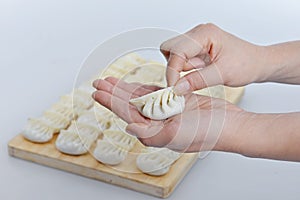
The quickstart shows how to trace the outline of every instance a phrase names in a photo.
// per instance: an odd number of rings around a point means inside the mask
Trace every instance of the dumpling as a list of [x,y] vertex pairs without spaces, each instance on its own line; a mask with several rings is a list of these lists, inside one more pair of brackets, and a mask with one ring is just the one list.
[[180,113],[184,110],[185,106],[185,100],[184,96],[178,96],[174,93],[173,88],[174,87],[168,87],[145,95],[134,99],[131,99],[130,102],[131,103],[136,106],[138,110],[142,115],[151,119],[158,120],[163,120],[173,116]]
[[59,130],[64,129],[68,127],[70,123],[70,120],[68,120],[61,115],[61,114],[53,112],[47,111],[49,112],[45,112],[41,118],[42,121],[50,127],[51,127],[57,131],[55,132],[59,132]]
[[138,54],[132,53],[129,54],[122,57],[118,59],[110,65],[109,66],[106,70],[101,73],[101,77],[104,78],[108,76],[113,76],[117,78],[121,78],[122,77],[135,68],[140,65],[146,62],[145,60],[141,58]]
[[94,139],[94,137],[98,137],[100,135],[101,131],[100,129],[94,126],[87,124],[86,124],[76,121],[77,122],[73,122],[67,130],[68,130],[75,133],[75,134],[79,134],[81,136],[89,136],[91,135]]
[[127,155],[128,151],[125,150],[113,144],[106,140],[98,140],[97,143],[97,145],[93,153],[93,155],[95,158],[97,160],[102,163],[110,165],[117,165],[124,161]]
[[82,90],[76,89],[75,89],[72,94],[73,107],[76,107],[84,109],[88,109],[93,105],[94,101],[91,94]]
[[87,152],[91,146],[97,139],[101,131],[100,129],[91,125],[82,123],[83,122],[78,122],[73,122],[68,128],[67,130],[62,130],[59,135],[56,141],[56,148],[60,151],[67,154],[74,155],[79,155],[87,153]]
[[131,150],[137,141],[137,138],[121,131],[113,130],[105,130],[103,133],[103,140],[105,140],[116,146],[117,146],[129,151],[130,150]]
[[25,138],[33,142],[42,143],[44,143],[49,141],[52,139],[53,135],[56,131],[54,128],[50,127],[44,122],[40,119],[29,119],[26,126],[23,131],[22,134]]
[[157,85],[162,86],[162,87],[166,85],[166,81],[165,76],[166,67],[163,65],[159,63],[152,62],[148,62],[148,63],[143,64],[131,71],[125,76],[124,76],[123,80],[130,83],[131,82],[137,82],[145,84],[153,84]]
[[81,155],[87,153],[90,148],[92,144],[96,139],[97,135],[93,134],[86,135],[74,133],[73,131],[69,130],[62,130],[58,136],[58,137],[55,143],[57,149],[62,152],[67,154],[74,155]]
[[126,126],[129,124],[120,118],[116,116],[114,117],[112,117],[111,120],[111,124],[109,128],[109,130],[121,131],[122,132],[126,133]]
[[180,157],[180,154],[166,148],[160,148],[148,147],[144,149],[143,149],[141,154],[137,157],[136,162],[137,167],[143,172],[150,175],[159,176],[166,174],[169,170],[171,165]]
[[81,84],[78,88],[78,90],[85,92],[89,94],[91,94],[96,90],[92,85],[93,80],[88,80],[90,81],[87,81]]
[[102,118],[97,117],[95,113],[90,111],[83,113],[77,120],[78,123],[80,123],[92,126],[100,130],[101,131],[103,131],[109,128],[110,126],[110,119]]
[[57,113],[61,115],[67,120],[71,121],[73,119],[77,117],[74,113],[71,105],[65,105],[58,103],[56,104],[54,104],[51,108],[46,111],[47,112],[52,112]]

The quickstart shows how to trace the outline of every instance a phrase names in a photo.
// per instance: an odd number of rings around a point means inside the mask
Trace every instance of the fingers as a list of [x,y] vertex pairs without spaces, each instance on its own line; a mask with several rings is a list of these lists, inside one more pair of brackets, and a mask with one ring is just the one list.
[[139,138],[139,139],[143,144],[147,146],[160,147],[164,147],[169,144],[172,139],[171,134],[172,136],[171,131],[168,130],[169,127],[164,125],[163,122],[159,122],[159,123],[155,125],[151,124],[152,125],[147,125],[143,123],[133,123],[128,125],[126,129],[126,133],[127,132]]
[[220,39],[223,33],[218,27],[212,24],[204,24],[196,27],[184,34],[171,39],[165,42],[161,46],[161,51],[165,56],[168,60],[168,65],[166,75],[168,85],[173,85],[179,80],[179,76],[180,72],[189,70],[197,68],[202,68],[210,64],[215,59],[219,56],[216,55],[219,53],[222,46],[221,45]]
[[182,95],[190,93],[193,91],[202,89],[208,87],[217,85],[222,84],[224,84],[224,80],[223,80],[221,72],[215,64],[210,65],[204,68],[190,73],[181,78],[176,84],[174,90],[177,95]]
[[[132,94],[134,96],[141,96],[159,89],[161,88],[157,86],[143,85],[139,83],[126,83],[125,81],[112,77],[108,77],[104,79],[104,80],[114,87],[117,87],[127,92]],[[103,80],[95,80],[93,84],[95,88],[101,90],[101,89],[105,89],[105,86],[102,86]]]
[[121,80],[114,78],[110,77],[103,80],[98,80],[94,81],[93,86],[98,90],[93,94],[93,98],[98,102],[114,112],[120,117],[129,123],[138,122],[149,122],[144,117],[140,115],[140,114],[135,107],[129,104],[129,100],[132,98],[135,98],[153,91],[153,89],[159,88],[155,86],[146,86],[139,84],[129,84]]
[[98,90],[106,91],[107,92],[111,94],[124,100],[124,101],[128,101],[128,103],[131,98],[135,98],[139,96],[137,94],[128,92],[118,87],[117,87],[111,83],[105,80],[100,80],[102,79],[95,81],[94,84]]
[[107,108],[111,110],[128,123],[140,122],[141,123],[148,123],[148,121],[142,116],[140,114],[135,107],[129,104],[128,101],[124,101],[124,100],[105,91],[100,90],[93,93],[93,98],[98,102]]
[[[191,68],[191,67],[195,68],[191,62],[190,64],[192,65],[187,64],[189,60],[190,59],[197,56],[202,50],[202,45],[195,40],[191,37],[192,35],[188,33],[181,35],[167,41],[162,44],[160,48],[161,48],[161,52],[168,58],[168,63],[166,75],[167,81],[169,86],[173,86],[178,80],[180,77],[180,71],[181,73],[184,69],[186,65],[187,68]],[[202,62],[201,65],[203,65]]]
[[169,57],[168,64],[167,68],[166,75],[168,86],[173,86],[179,80],[180,76],[180,72],[183,71],[183,68],[186,62],[186,58],[185,55],[180,55],[172,53],[171,53]]
[[185,64],[183,68],[183,71],[189,71],[193,69],[195,69],[204,68],[206,65],[205,61],[198,57],[194,57],[190,59],[185,63]]

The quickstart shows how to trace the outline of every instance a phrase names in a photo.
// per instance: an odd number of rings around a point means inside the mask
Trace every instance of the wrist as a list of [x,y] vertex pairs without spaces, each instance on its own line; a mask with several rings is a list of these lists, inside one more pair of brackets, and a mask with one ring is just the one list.
[[250,121],[248,120],[253,118],[254,113],[246,112],[247,111],[243,111],[237,115],[233,117],[227,117],[225,123],[224,121],[224,126],[219,138],[215,146],[214,150],[217,151],[221,151],[241,154],[242,150],[243,152],[243,146],[242,148],[245,138],[242,136],[245,128],[246,129],[248,128],[244,125]]
[[262,47],[262,52],[261,63],[260,67],[262,70],[262,74],[259,82],[271,82],[294,83],[299,83],[300,71],[300,59],[299,55],[300,47],[300,41],[296,42],[290,42],[278,44]]
[[279,61],[274,60],[275,54],[274,56],[274,52],[271,47],[272,46],[260,46],[256,45],[255,48],[255,56],[253,56],[254,60],[254,63],[252,63],[254,69],[256,69],[256,73],[255,80],[252,81],[258,83],[266,82],[270,81],[271,78],[274,74],[274,72],[278,71],[279,67],[280,68],[279,64],[276,63]]

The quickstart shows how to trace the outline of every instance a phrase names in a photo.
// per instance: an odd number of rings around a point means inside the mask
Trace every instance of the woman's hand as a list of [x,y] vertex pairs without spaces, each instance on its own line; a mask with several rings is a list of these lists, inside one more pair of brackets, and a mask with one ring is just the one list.
[[94,99],[115,113],[129,124],[127,127],[128,132],[138,137],[142,143],[148,146],[165,147],[178,151],[191,152],[195,152],[211,150],[229,151],[236,152],[239,145],[237,139],[239,127],[247,120],[248,113],[234,105],[220,99],[215,99],[208,97],[192,94],[185,95],[186,101],[186,105],[183,113],[172,117],[163,121],[159,121],[151,120],[142,116],[134,106],[129,104],[129,100],[157,90],[158,88],[154,86],[148,86],[137,84],[130,84],[118,79],[110,77],[103,80],[94,81],[94,87],[99,90],[93,94]]
[[[167,76],[168,85],[175,85],[175,92],[178,94],[186,94],[192,91],[215,85],[221,84],[229,86],[242,86],[254,82],[261,82],[266,80],[272,72],[271,68],[266,66],[266,61],[267,51],[265,47],[255,45],[240,39],[224,31],[212,24],[203,24],[196,27],[184,34],[171,39],[165,42],[161,46],[161,51],[165,56],[168,61]],[[183,71],[189,71],[194,69],[198,69],[180,79],[179,73]]]

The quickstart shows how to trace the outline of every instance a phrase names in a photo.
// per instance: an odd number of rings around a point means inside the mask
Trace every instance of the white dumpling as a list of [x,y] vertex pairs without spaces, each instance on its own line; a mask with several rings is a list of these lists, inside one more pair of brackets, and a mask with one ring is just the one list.
[[42,121],[50,127],[51,127],[57,131],[58,132],[62,129],[64,129],[69,126],[70,122],[70,120],[68,120],[61,115],[61,114],[53,112],[48,111],[46,112],[45,112],[41,118]]
[[96,135],[81,135],[77,134],[70,130],[62,130],[57,139],[55,143],[57,149],[62,152],[66,154],[75,155],[81,155],[87,153],[90,148],[92,144],[96,139]]
[[122,77],[135,68],[140,65],[147,62],[138,55],[133,53],[130,54],[126,55],[118,59],[110,65],[109,66],[107,69],[102,72],[100,76],[103,78],[109,76],[113,76],[117,78],[121,78]]
[[46,111],[47,112],[52,112],[57,113],[61,115],[67,120],[71,121],[73,119],[77,117],[74,113],[71,105],[67,105],[58,103],[56,104],[54,104],[51,108]]
[[129,124],[120,118],[116,116],[112,118],[111,119],[109,130],[112,130],[121,131],[125,133],[126,133],[126,126]]
[[103,133],[103,140],[110,142],[113,145],[115,145],[129,151],[130,150],[131,150],[137,141],[137,138],[127,134],[121,131],[113,130],[105,130]]
[[86,112],[79,116],[79,118],[77,120],[78,123],[86,124],[94,127],[100,130],[101,131],[103,131],[109,128],[110,126],[110,119],[107,119],[103,117],[102,119],[96,116],[94,112],[88,111],[90,112]]
[[184,96],[177,96],[174,92],[172,87],[168,87],[145,95],[134,99],[131,99],[130,102],[131,103],[136,106],[138,110],[142,115],[151,119],[158,120],[163,120],[180,113],[183,112],[185,105],[185,100]]
[[136,162],[137,167],[143,172],[150,175],[159,176],[166,174],[169,170],[171,165],[180,157],[180,154],[166,148],[159,148],[147,147],[147,148],[143,150],[141,154],[137,157]]
[[76,107],[84,109],[88,109],[93,105],[94,101],[91,94],[82,90],[76,89],[75,89],[72,94],[73,107]]
[[93,153],[93,155],[95,158],[97,160],[102,163],[110,165],[117,165],[124,161],[126,157],[128,152],[121,148],[115,145],[114,145],[108,141],[104,140],[98,140],[97,143],[97,145]]
[[102,131],[98,128],[88,124],[86,124],[76,121],[77,122],[73,122],[67,130],[76,134],[79,134],[81,136],[85,136],[89,137],[96,138],[99,136]]
[[151,147],[144,147],[146,148],[142,149],[142,153],[150,154],[151,153],[158,154],[156,153],[161,154],[169,158],[169,159],[176,160],[181,156],[181,153],[171,150],[167,148],[163,148]]
[[78,90],[91,94],[96,90],[92,85],[92,81],[93,82],[91,79],[90,81],[88,81],[82,84],[78,87]]
[[112,111],[111,111],[105,107],[98,103],[95,103],[93,107],[90,110],[90,111],[95,113],[96,116],[110,118],[114,115]]
[[152,154],[150,155],[146,155],[138,156],[136,162],[137,167],[144,173],[155,176],[161,176],[167,173],[169,170],[172,163],[172,160],[170,160],[166,157],[162,155],[156,154]]
[[22,135],[27,139],[33,142],[42,143],[44,143],[49,141],[52,139],[53,135],[56,131],[55,129],[50,127],[41,120],[39,119],[29,119],[27,123],[27,124],[22,132]]
[[143,64],[133,70],[132,70],[122,79],[125,81],[130,83],[131,82],[137,82],[145,84],[153,84],[161,86],[165,86],[166,84],[165,74],[166,68],[165,66],[159,63],[152,62],[148,62],[148,63]]

